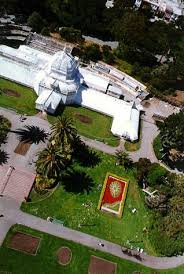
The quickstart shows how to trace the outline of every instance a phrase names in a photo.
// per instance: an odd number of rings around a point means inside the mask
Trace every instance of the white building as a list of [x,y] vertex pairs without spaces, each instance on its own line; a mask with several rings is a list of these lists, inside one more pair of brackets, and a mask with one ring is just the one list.
[[143,3],[148,3],[155,12],[157,12],[162,13],[165,19],[168,20],[168,21],[177,19],[179,16],[184,15],[184,2],[183,4],[182,0],[137,0],[135,1],[135,5],[138,9]]
[[114,87],[111,79],[88,69],[79,66],[78,58],[73,57],[72,55],[64,51],[60,51],[52,55],[46,53],[27,46],[21,46],[17,49],[11,48],[0,44],[0,76],[11,80],[34,89],[38,97],[36,101],[36,108],[39,110],[44,110],[50,113],[54,113],[59,104],[78,104],[87,108],[94,110],[112,117],[113,119],[111,130],[114,135],[127,138],[133,141],[138,139],[139,122],[140,110],[138,105],[137,107],[133,101],[129,103],[109,95],[106,93],[113,92],[121,92],[120,88]]

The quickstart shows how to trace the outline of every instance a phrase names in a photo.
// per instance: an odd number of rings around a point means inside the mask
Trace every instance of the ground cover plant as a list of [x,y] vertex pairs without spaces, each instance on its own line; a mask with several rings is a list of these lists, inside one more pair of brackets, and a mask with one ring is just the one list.
[[[154,270],[135,263],[130,262],[116,257],[78,244],[73,242],[58,238],[48,234],[33,230],[29,228],[18,225],[14,225],[16,226],[12,227],[5,240],[1,247],[0,258],[0,270],[14,274],[26,273],[27,274],[38,273],[42,273],[53,274],[53,268],[55,274],[72,274],[87,273],[88,271],[91,256],[96,256],[101,258],[112,262],[117,264],[117,270],[116,274],[123,274],[121,273],[131,274],[135,271],[139,271],[144,274],[153,274]],[[7,247],[12,235],[18,231],[25,233],[36,237],[41,238],[41,243],[39,246],[36,256],[32,256],[28,254],[15,250],[11,249]],[[57,251],[61,246],[65,246],[71,249],[72,253],[72,257],[71,262],[67,266],[63,266],[58,263],[57,258]],[[184,266],[173,269],[160,271],[155,271],[159,274],[181,274],[184,270]]]
[[[32,202],[22,204],[22,209],[34,215],[38,215],[45,219],[49,216],[54,217],[63,221],[65,225],[70,227],[120,244],[129,246],[126,240],[135,241],[138,246],[142,246],[154,255],[154,251],[150,245],[147,235],[143,233],[143,228],[149,225],[149,212],[145,209],[144,202],[135,179],[134,170],[126,170],[121,166],[116,165],[116,159],[112,156],[107,155],[99,152],[92,151],[92,155],[88,154],[89,155],[85,162],[80,163],[79,159],[74,161],[65,174],[61,173],[61,177],[60,184],[52,195],[47,199],[41,202],[34,202],[35,195],[31,193]],[[111,172],[120,176],[128,178],[130,180],[128,192],[124,210],[123,218],[119,219],[99,211],[97,208],[102,187],[107,172]],[[97,156],[98,162],[90,164],[93,153]],[[135,214],[131,213],[133,208],[138,209]]]
[[[7,108],[13,109],[20,113],[31,115],[33,115],[37,113],[35,109],[35,103],[37,96],[35,92],[31,89],[5,79],[0,78],[0,91],[1,89],[0,98],[0,106]],[[10,96],[10,91],[11,91],[11,95]]]
[[61,115],[70,116],[73,120],[74,125],[78,131],[79,134],[90,138],[98,140],[113,146],[118,146],[119,142],[119,138],[116,137],[112,135],[111,131],[110,131],[112,123],[112,118],[94,111],[76,105],[74,106],[69,106],[61,107],[58,111],[55,116],[48,116],[48,121],[52,124],[56,121],[56,117]]

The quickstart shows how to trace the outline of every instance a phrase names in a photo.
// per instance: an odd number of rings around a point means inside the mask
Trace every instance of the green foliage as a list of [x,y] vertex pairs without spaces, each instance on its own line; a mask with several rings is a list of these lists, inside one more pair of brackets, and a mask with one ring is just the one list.
[[184,110],[181,110],[179,113],[170,115],[160,126],[160,137],[163,149],[165,154],[169,155],[171,149],[175,149],[176,150],[180,153],[183,153],[184,151],[184,122],[183,124],[184,118]]
[[49,28],[44,26],[41,31],[41,35],[46,36],[50,36],[50,33]]
[[158,164],[156,163],[155,163],[150,166],[149,171],[147,177],[148,184],[149,186],[154,187],[160,183],[162,183],[163,178],[168,174],[167,170]]
[[95,44],[92,44],[88,46],[82,46],[81,49],[80,57],[85,61],[91,61],[89,60],[96,62],[102,59],[102,53],[100,49],[99,45]]
[[52,178],[56,178],[60,176],[61,176],[61,171],[63,170],[70,159],[71,158],[69,153],[65,151],[62,151],[61,148],[56,146],[51,143],[50,143],[47,148],[40,152],[39,155],[38,159],[36,163],[37,172],[43,176],[45,177]]
[[153,148],[156,156],[158,160],[161,160],[162,158],[162,154],[161,149],[162,151],[162,145],[160,137],[160,135],[159,135],[154,139],[153,144]]
[[35,31],[39,33],[43,28],[45,24],[45,22],[38,12],[36,12],[36,11],[32,13],[29,17],[27,21],[28,24],[31,28],[32,26],[33,31]]
[[36,177],[35,181],[34,188],[36,192],[41,193],[45,190],[52,188],[55,184],[56,180],[53,178],[44,177],[44,176],[38,174]]
[[7,134],[11,126],[11,125],[10,121],[6,118],[4,116],[0,115],[0,145],[6,141]]
[[59,32],[61,36],[61,38],[62,38],[69,42],[75,43],[79,43],[83,42],[84,39],[82,38],[82,34],[81,30],[75,29],[72,27],[62,27]]
[[144,181],[147,176],[149,169],[151,165],[151,161],[149,159],[145,158],[140,158],[138,162],[136,164],[137,171],[136,178],[139,184],[142,186],[143,181],[143,179]]
[[[184,176],[179,176],[171,174],[162,179],[162,187],[159,187],[159,183],[156,188],[159,190],[158,197],[166,196],[164,202],[161,206],[162,208],[165,207],[164,214],[162,210],[159,213],[154,211],[155,215],[154,221],[152,225],[152,231],[150,231],[150,236],[153,243],[158,253],[162,255],[171,256],[184,253],[184,201]],[[157,208],[153,208],[157,210]]]
[[133,167],[133,163],[128,154],[129,153],[124,152],[126,151],[118,150],[120,151],[116,151],[116,155],[117,163],[122,166],[124,166],[125,169],[131,168]]

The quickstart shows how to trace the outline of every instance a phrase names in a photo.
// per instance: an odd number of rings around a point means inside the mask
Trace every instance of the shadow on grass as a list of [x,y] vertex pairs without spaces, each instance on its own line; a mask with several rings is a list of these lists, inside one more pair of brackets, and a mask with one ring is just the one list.
[[64,187],[64,188],[67,192],[78,193],[85,193],[85,191],[88,195],[89,193],[92,189],[94,185],[94,183],[91,177],[84,172],[82,171],[73,170],[69,170],[66,174],[62,176],[62,183]]
[[99,155],[94,151],[92,150],[81,141],[75,143],[73,156],[76,161],[77,162],[81,164],[82,166],[87,167],[93,167],[99,164],[101,160]]

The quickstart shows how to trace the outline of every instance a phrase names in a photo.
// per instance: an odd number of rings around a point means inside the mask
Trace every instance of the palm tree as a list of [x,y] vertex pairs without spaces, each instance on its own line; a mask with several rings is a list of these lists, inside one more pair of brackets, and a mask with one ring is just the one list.
[[60,172],[66,165],[70,160],[72,155],[65,151],[62,151],[60,147],[56,146],[51,143],[50,143],[47,148],[40,152],[37,162],[36,161],[37,172],[42,175],[49,178],[54,178],[58,176],[59,176]]
[[41,129],[37,126],[29,125],[25,125],[23,129],[19,129],[13,132],[17,134],[20,141],[24,143],[32,143],[39,144],[39,142],[45,142],[45,139],[46,141],[48,135],[47,134],[44,129]]
[[52,132],[51,136],[51,140],[55,140],[55,141],[58,145],[62,145],[64,147],[68,145],[69,145],[71,148],[74,143],[76,138],[77,138],[77,131],[73,124],[73,122],[71,118],[65,116],[63,117],[58,117],[56,122],[51,128]]
[[7,163],[8,157],[8,155],[5,151],[1,150],[0,151],[0,165],[2,165],[6,163]]
[[130,168],[132,167],[133,163],[128,154],[128,153],[125,152],[121,150],[117,151],[116,150],[116,155],[117,163],[122,166],[124,166],[125,169]]

